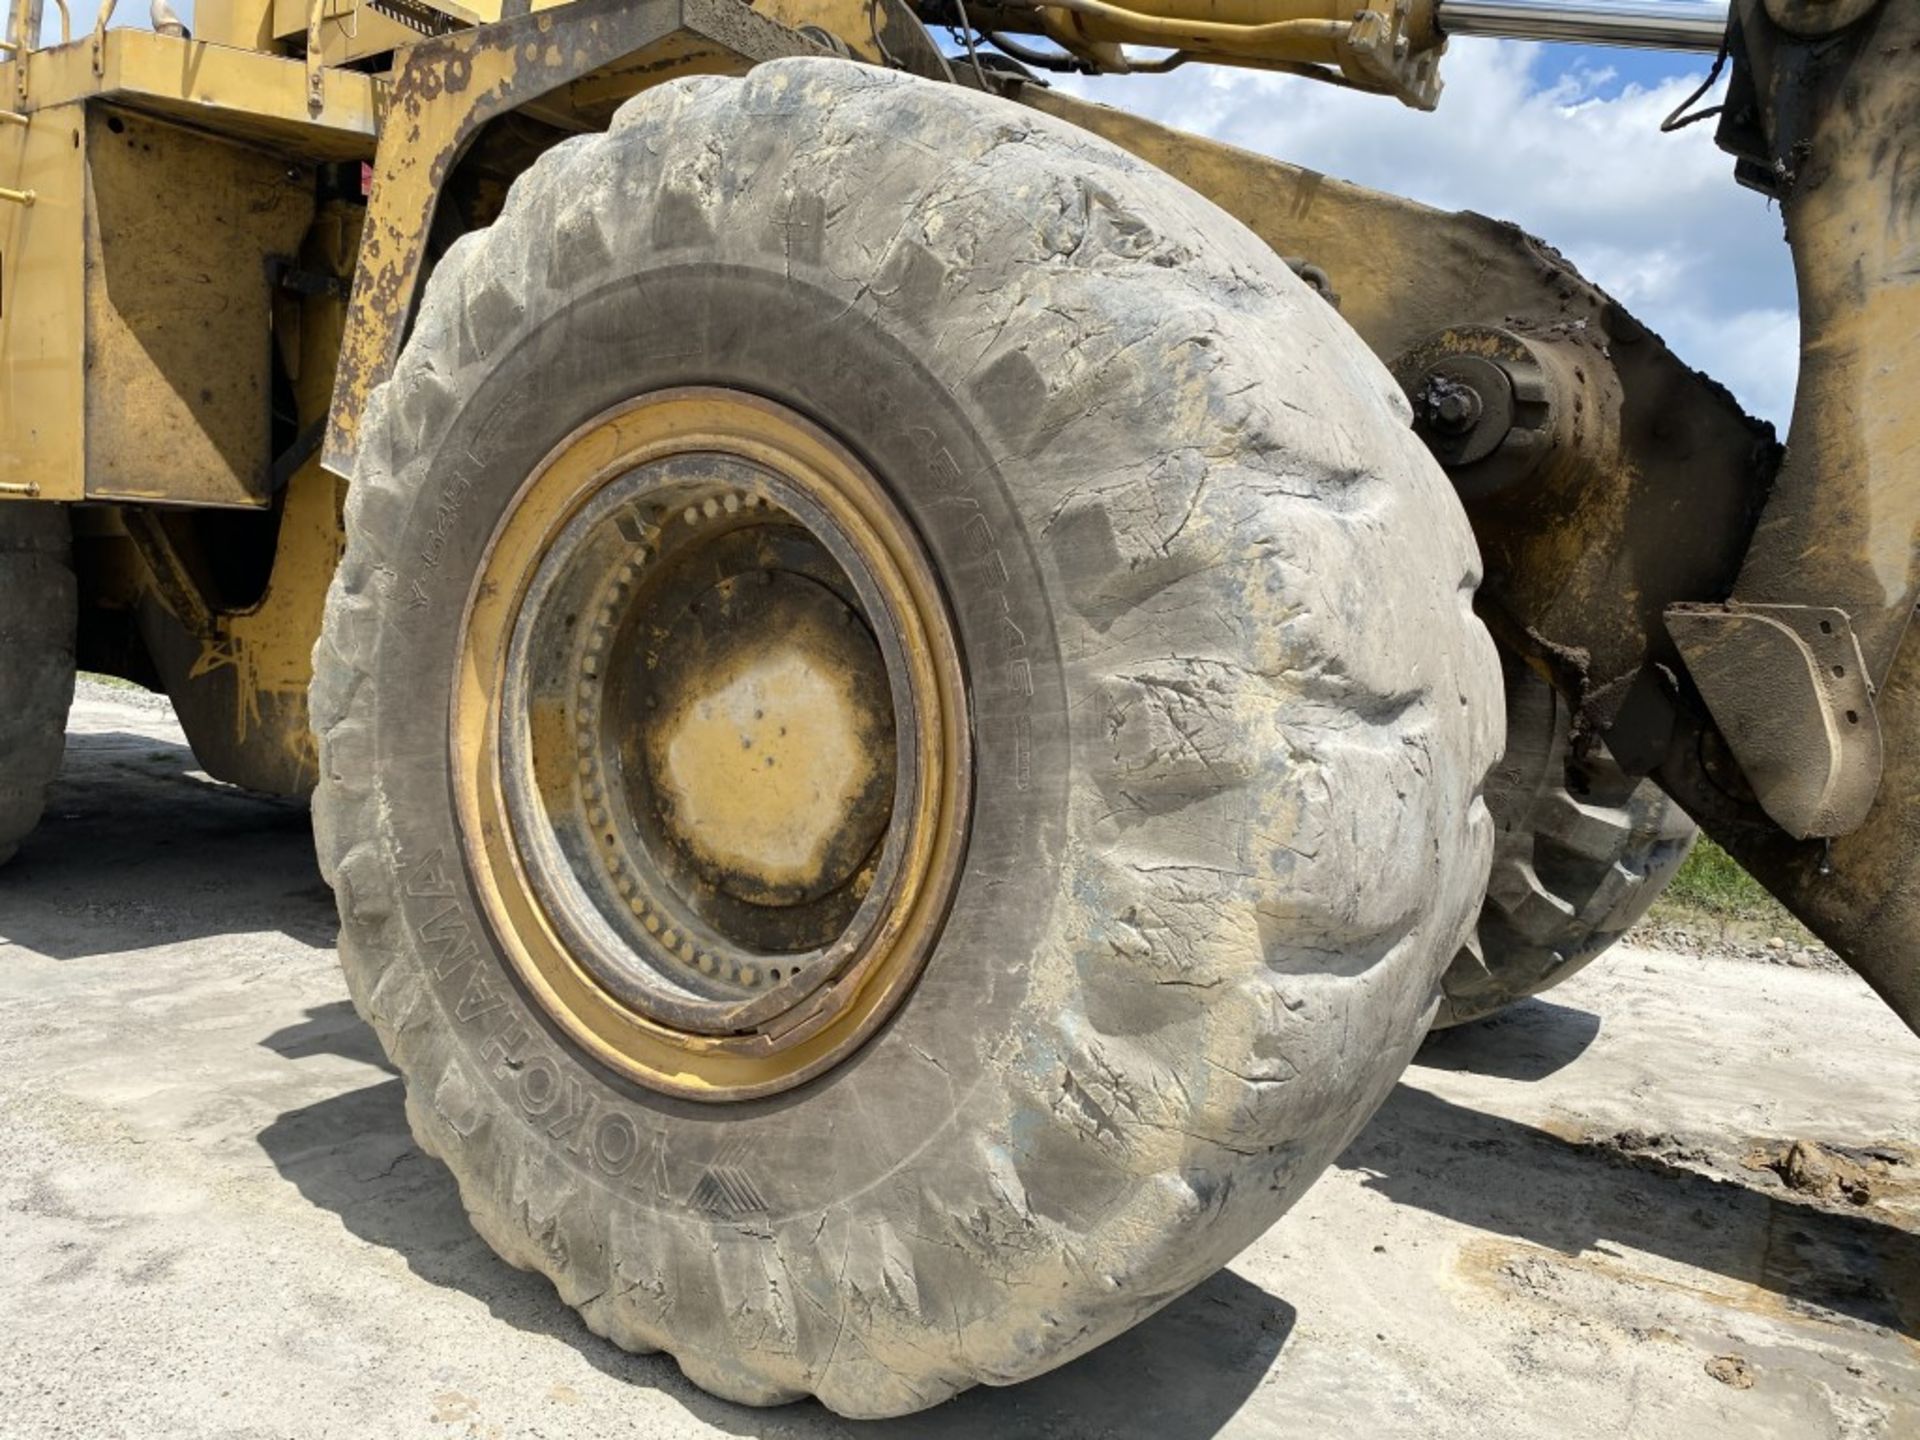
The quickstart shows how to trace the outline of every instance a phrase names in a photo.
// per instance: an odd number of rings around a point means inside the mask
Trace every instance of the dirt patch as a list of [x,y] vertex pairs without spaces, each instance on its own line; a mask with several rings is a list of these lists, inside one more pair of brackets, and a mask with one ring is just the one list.
[[1706,1364],[1705,1369],[1713,1378],[1733,1388],[1744,1390],[1752,1388],[1755,1379],[1749,1363],[1739,1355],[1722,1355],[1711,1358]]
[[1763,1145],[1749,1154],[1743,1162],[1749,1169],[1771,1172],[1794,1194],[1838,1208],[1875,1206],[1920,1213],[1920,1156],[1912,1147],[1894,1144],[1855,1146],[1796,1140]]
[[1853,1145],[1805,1138],[1762,1137],[1751,1139],[1739,1153],[1717,1141],[1690,1141],[1675,1134],[1628,1129],[1601,1136],[1582,1136],[1566,1125],[1554,1127],[1567,1139],[1622,1163],[1662,1171],[1676,1168],[1790,1197],[1793,1201],[1840,1214],[1875,1208],[1888,1218],[1920,1230],[1920,1148],[1898,1141]]

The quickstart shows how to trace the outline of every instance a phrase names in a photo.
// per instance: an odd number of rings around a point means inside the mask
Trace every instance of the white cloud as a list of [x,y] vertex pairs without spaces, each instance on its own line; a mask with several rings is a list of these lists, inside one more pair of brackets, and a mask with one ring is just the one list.
[[[1797,365],[1796,297],[1778,212],[1732,180],[1732,161],[1712,144],[1712,121],[1663,136],[1658,124],[1704,76],[1705,62],[1689,74],[1649,84],[1621,83],[1611,68],[1585,61],[1566,66],[1557,47],[1469,39],[1454,41],[1442,66],[1447,86],[1436,114],[1413,112],[1392,101],[1283,76],[1196,65],[1165,76],[1062,78],[1061,88],[1336,176],[1449,209],[1471,209],[1516,222],[1554,246],[1667,340],[1680,356],[1726,384],[1750,410],[1784,430],[1791,408]],[[148,0],[119,0],[114,23],[145,24]],[[100,0],[71,0],[76,33],[91,25]],[[191,21],[192,0],[173,0],[176,10]]]
[[1195,66],[1164,76],[1075,78],[1061,88],[1323,172],[1449,209],[1470,209],[1515,221],[1553,245],[1664,337],[1683,358],[1721,380],[1755,413],[1785,429],[1797,366],[1795,301],[1790,260],[1776,209],[1732,180],[1732,160],[1712,144],[1712,121],[1663,136],[1658,125],[1705,75],[1704,59],[1696,73],[1648,84],[1622,83],[1609,70],[1585,65],[1557,69],[1551,48],[1510,41],[1455,41],[1442,67],[1447,86],[1437,113],[1416,113],[1387,100],[1282,76]]

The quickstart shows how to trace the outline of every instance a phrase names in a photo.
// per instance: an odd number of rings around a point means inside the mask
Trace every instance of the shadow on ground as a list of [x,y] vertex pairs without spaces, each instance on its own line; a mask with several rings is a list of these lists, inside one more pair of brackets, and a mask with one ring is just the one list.
[[[406,1125],[402,1084],[394,1078],[280,1114],[257,1138],[277,1169],[309,1202],[335,1213],[353,1235],[396,1252],[420,1279],[474,1296],[500,1321],[564,1341],[609,1375],[669,1392],[704,1422],[739,1436],[852,1433],[855,1428],[811,1402],[763,1412],[716,1400],[688,1383],[666,1356],[631,1356],[589,1332],[542,1278],[508,1268],[472,1232],[450,1173],[416,1148]],[[1158,1440],[1210,1440],[1236,1413],[1272,1367],[1295,1322],[1292,1307],[1230,1272],[1222,1272],[1104,1348],[1031,1383],[1005,1389],[979,1388],[927,1413],[899,1421],[859,1424],[862,1440],[968,1440],[997,1435],[1080,1437],[1151,1434]],[[373,1035],[344,1002],[313,1008],[302,1022],[277,1032],[262,1043],[291,1060],[327,1052],[386,1066]]]
[[1594,1013],[1535,998],[1525,1000],[1483,1019],[1429,1034],[1418,1055],[1417,1063],[1433,1068],[1528,1082],[1544,1079],[1576,1060],[1597,1038],[1602,1020]]
[[358,1017],[349,1000],[339,1000],[307,1009],[304,1020],[274,1032],[261,1042],[264,1047],[288,1059],[302,1059],[321,1054],[335,1055],[383,1070],[396,1077],[399,1073],[387,1057],[372,1029]]
[[[1397,1202],[1568,1255],[1634,1250],[1712,1271],[1781,1296],[1790,1304],[1920,1335],[1920,1237],[1869,1216],[1833,1213],[1749,1186],[1596,1141],[1574,1139],[1456,1105],[1404,1083],[1339,1163]],[[665,1356],[632,1357],[588,1332],[541,1279],[506,1267],[472,1233],[450,1174],[415,1148],[405,1123],[401,1082],[395,1078],[283,1113],[258,1138],[277,1168],[308,1200],[337,1214],[352,1234],[398,1253],[421,1279],[478,1297],[503,1322],[561,1339],[609,1375],[665,1390],[710,1425],[744,1436],[831,1432],[843,1423],[811,1403],[763,1413],[715,1400],[689,1385]],[[1002,1434],[1074,1437],[1149,1433],[1167,1440],[1209,1440],[1240,1408],[1281,1355],[1296,1318],[1291,1305],[1224,1271],[1128,1334],[1039,1381],[1003,1390],[980,1389],[911,1420],[858,1427],[861,1436],[936,1439]],[[384,1066],[377,1043],[344,1001],[314,1009],[264,1043],[289,1059],[330,1052]],[[1581,1012],[1540,1004],[1530,1024],[1592,1035]],[[1507,1041],[1449,1044],[1469,1053],[1486,1044],[1496,1064]]]
[[1461,1223],[1571,1255],[1634,1250],[1709,1271],[1778,1295],[1794,1307],[1809,1307],[1920,1337],[1920,1236],[1868,1214],[1839,1212],[1795,1199],[1756,1170],[1751,1183],[1722,1179],[1603,1137],[1573,1139],[1452,1103],[1403,1083],[1338,1164],[1364,1174],[1366,1184],[1393,1199]]
[[42,823],[0,875],[0,943],[14,943],[56,959],[70,959],[227,934],[278,931],[318,949],[333,946],[338,928],[332,897],[317,871],[307,804],[256,795],[201,778],[185,744],[131,732],[75,732],[68,735],[66,759]]

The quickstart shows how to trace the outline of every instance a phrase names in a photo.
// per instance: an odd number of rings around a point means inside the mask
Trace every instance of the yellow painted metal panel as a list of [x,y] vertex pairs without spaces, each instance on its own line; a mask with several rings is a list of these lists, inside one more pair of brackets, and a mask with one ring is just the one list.
[[26,126],[0,125],[0,186],[33,193],[32,205],[0,201],[0,483],[17,496],[31,487],[44,499],[78,499],[83,491],[84,336],[81,322],[85,188],[83,115],[80,105],[38,111]]
[[[320,49],[325,65],[334,66],[385,53],[422,40],[423,33],[386,16],[358,0],[324,0],[319,31]],[[295,40],[301,49],[306,45],[312,9],[311,0],[273,0],[272,33],[278,39]]]
[[303,61],[130,29],[108,31],[96,72],[90,38],[34,53],[29,62],[27,110],[103,95],[257,143],[276,146],[307,160],[367,158],[372,154],[384,106],[384,81],[356,71],[328,69],[320,108],[310,110],[305,66]]
[[[86,494],[92,498],[147,499],[214,505],[264,505],[270,494],[271,286],[269,257],[292,261],[313,218],[313,172],[241,145],[130,112],[96,105],[90,108],[86,145],[90,182],[86,237]],[[182,223],[178,197],[190,197],[192,223]]]
[[269,50],[272,46],[271,22],[274,0],[197,0],[193,13],[193,31],[200,40],[224,46],[246,49]]

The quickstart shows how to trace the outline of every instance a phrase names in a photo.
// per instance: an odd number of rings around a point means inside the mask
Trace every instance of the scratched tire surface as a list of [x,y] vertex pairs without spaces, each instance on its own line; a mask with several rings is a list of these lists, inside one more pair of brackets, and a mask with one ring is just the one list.
[[1571,715],[1552,689],[1516,659],[1504,655],[1508,724],[1507,748],[1485,786],[1496,837],[1487,896],[1476,928],[1445,975],[1436,1029],[1473,1021],[1557,985],[1599,956],[1642,918],[1676,873],[1698,835],[1693,821],[1654,782],[1626,775],[1601,743],[1581,757],[1571,747]]
[[[1401,391],[1334,313],[1243,227],[1169,178],[1084,133],[1006,102],[831,59],[664,85],[623,108],[610,134],[567,140],[519,180],[498,223],[457,243],[436,272],[398,370],[371,402],[312,691],[322,761],[315,822],[352,994],[406,1078],[413,1133],[454,1172],[475,1225],[506,1260],[544,1272],[595,1331],[632,1350],[666,1349],[701,1387],[755,1405],[812,1394],[849,1416],[904,1414],[979,1382],[1012,1383],[1071,1359],[1144,1317],[1230,1260],[1297,1198],[1382,1101],[1432,1017],[1439,978],[1479,907],[1492,838],[1479,790],[1503,724],[1498,659],[1470,609],[1478,556],[1447,482],[1408,430]],[[629,1086],[582,1059],[519,991],[490,937],[460,861],[444,739],[455,627],[483,546],[519,481],[570,428],[635,392],[698,381],[773,394],[843,436],[892,484],[943,576],[968,662],[978,782],[966,867],[938,948],[907,1003],[855,1057],[804,1089],[754,1104],[701,1107]]]
[[66,511],[57,505],[29,502],[0,503],[0,864],[10,859],[43,814],[47,788],[58,772],[63,754],[67,715],[74,688],[77,587],[71,564],[69,523]]

